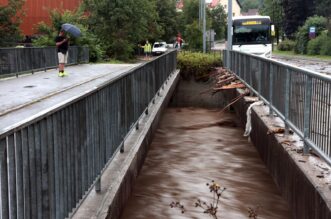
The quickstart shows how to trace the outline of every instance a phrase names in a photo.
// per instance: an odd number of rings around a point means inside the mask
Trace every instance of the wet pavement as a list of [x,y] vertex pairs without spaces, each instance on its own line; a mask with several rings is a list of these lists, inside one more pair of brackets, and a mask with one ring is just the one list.
[[65,77],[58,77],[58,72],[55,68],[46,72],[38,72],[32,75],[28,75],[15,78],[4,79],[0,80],[0,116],[8,112],[48,97],[97,79],[104,76],[112,75],[115,77],[127,71],[140,64],[85,64],[81,65],[66,67],[66,71],[70,74]]
[[22,125],[25,121],[29,121],[60,106],[64,105],[74,99],[112,80],[126,73],[140,64],[86,64],[82,65],[79,65],[67,67],[66,70],[70,75],[63,77],[57,77],[58,73],[56,69],[50,70],[46,72],[39,72],[32,75],[28,75],[17,78],[0,79],[0,134],[1,134],[13,128]]
[[290,64],[301,68],[305,68],[316,72],[325,74],[330,75],[331,75],[331,60],[326,61],[326,60],[309,59],[305,59],[300,57],[289,57],[285,56],[273,55],[273,57],[272,58],[278,61]]
[[[206,219],[211,217],[202,213],[201,209],[193,207],[198,198],[207,202],[211,201],[211,194],[206,184],[212,180],[227,188],[221,198],[218,214],[218,218],[229,219],[249,219],[247,208],[261,206],[258,215],[258,219],[291,219],[290,213],[287,205],[280,195],[265,166],[262,162],[254,146],[243,137],[243,130],[239,127],[234,114],[227,113],[220,115],[219,111],[196,108],[168,108],[164,114],[150,149],[144,165],[135,185],[133,193],[122,215],[122,219],[182,219],[187,218]],[[178,209],[173,209],[168,206],[173,201],[180,201],[186,207],[186,211],[183,215]]]

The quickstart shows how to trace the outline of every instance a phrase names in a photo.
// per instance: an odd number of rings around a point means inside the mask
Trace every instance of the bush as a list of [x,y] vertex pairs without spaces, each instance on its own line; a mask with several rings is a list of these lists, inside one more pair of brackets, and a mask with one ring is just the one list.
[[323,41],[325,41],[326,35],[324,34],[322,34],[316,38],[309,41],[307,47],[307,54],[310,55],[319,55],[322,47]]
[[97,36],[88,29],[87,21],[87,17],[85,17],[81,11],[72,12],[70,11],[65,11],[62,13],[56,10],[52,10],[50,13],[51,25],[49,25],[43,22],[39,23],[37,27],[38,31],[40,35],[38,38],[33,40],[33,45],[42,47],[45,46],[55,46],[54,40],[57,35],[60,28],[63,23],[71,23],[79,27],[82,33],[81,37],[77,38],[70,38],[70,45],[85,46],[89,47],[89,60],[92,62],[96,62],[103,59],[105,52]]
[[322,44],[321,46],[320,55],[326,55],[331,56],[331,37],[326,34],[325,33],[325,38],[323,38]]
[[294,50],[297,53],[302,54],[306,54],[307,52],[307,47],[309,39],[309,28],[313,26],[316,28],[316,32],[317,36],[321,34],[326,28],[327,23],[327,19],[324,17],[318,16],[314,16],[308,18],[303,26],[299,28],[296,34],[296,42]]
[[203,46],[202,43],[202,33],[196,21],[195,21],[191,24],[186,26],[184,34],[184,38],[186,43],[188,44],[187,47],[188,49],[193,50],[201,50]]
[[277,50],[284,51],[292,51],[294,49],[295,43],[294,41],[290,40],[285,40],[281,42],[280,42],[277,47],[279,49]]
[[214,68],[222,65],[222,62],[219,53],[213,54],[205,54],[198,52],[191,52],[183,51],[178,54],[177,60],[178,66],[181,70],[181,74],[184,79],[189,80],[192,76],[196,81],[208,79],[209,72]]

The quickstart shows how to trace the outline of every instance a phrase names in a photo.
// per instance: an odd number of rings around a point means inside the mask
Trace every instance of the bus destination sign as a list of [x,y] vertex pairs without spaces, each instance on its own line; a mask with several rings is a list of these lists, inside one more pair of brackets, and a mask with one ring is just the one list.
[[251,21],[243,21],[242,24],[243,26],[256,25],[261,25],[262,23],[262,21],[259,21],[253,20]]

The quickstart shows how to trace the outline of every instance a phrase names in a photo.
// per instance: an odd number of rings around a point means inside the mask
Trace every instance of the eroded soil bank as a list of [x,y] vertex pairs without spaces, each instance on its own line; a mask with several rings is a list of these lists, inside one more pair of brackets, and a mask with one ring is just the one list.
[[[253,145],[242,136],[243,130],[239,127],[234,114],[227,113],[220,115],[219,111],[199,108],[168,108],[164,114],[141,172],[134,187],[132,195],[122,215],[122,219],[151,219],[212,218],[202,213],[201,209],[193,207],[198,198],[207,202],[211,201],[211,194],[205,184],[214,180],[227,189],[222,195],[218,218],[227,219],[249,219],[247,207],[261,206],[258,215],[258,219],[291,219],[291,214],[286,203],[282,198],[266,168]],[[179,210],[170,208],[169,204],[173,201],[180,201],[186,207],[186,212],[182,215]]]

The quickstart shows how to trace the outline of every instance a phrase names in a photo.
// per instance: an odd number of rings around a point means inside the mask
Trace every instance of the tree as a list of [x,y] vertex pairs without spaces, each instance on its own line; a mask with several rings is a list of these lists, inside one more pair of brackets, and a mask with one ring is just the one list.
[[283,8],[281,4],[281,1],[283,0],[264,0],[264,3],[262,7],[259,11],[261,15],[263,15],[270,16],[271,18],[272,23],[275,25],[275,29],[276,33],[277,43],[279,42],[279,36],[283,31],[283,30],[282,26],[284,13],[283,12]]
[[39,23],[37,27],[38,29],[38,34],[42,36],[34,40],[33,39],[33,44],[37,46],[54,46],[55,43],[54,40],[58,33],[61,28],[61,25],[65,23],[70,23],[75,25],[79,27],[82,33],[80,38],[70,38],[70,45],[80,45],[89,47],[89,60],[93,62],[100,60],[103,56],[104,52],[102,48],[101,43],[94,33],[90,31],[89,32],[87,22],[88,24],[88,17],[84,15],[84,10],[82,6],[76,11],[71,11],[65,10],[67,11],[62,12],[55,10],[50,11],[50,16],[51,24],[49,25],[43,22]]
[[199,17],[199,8],[200,0],[184,0],[183,17],[185,25],[186,24],[191,24],[195,21],[198,21]]
[[185,40],[188,44],[188,48],[191,50],[201,50],[203,45],[202,40],[202,32],[198,25],[198,21],[193,21],[193,23],[191,24],[186,25],[185,31],[184,34]]
[[283,27],[286,34],[289,38],[293,38],[296,31],[305,21],[307,17],[309,17],[313,15],[315,11],[315,7],[314,0],[283,0],[283,8],[284,12]]
[[200,27],[199,26],[198,22],[199,18],[199,0],[184,0],[183,17],[182,17],[184,25],[184,33],[183,35],[184,39],[188,44],[189,49],[195,50],[197,49],[198,50],[202,49],[202,28]]
[[19,27],[21,20],[24,15],[23,11],[21,10],[24,3],[24,0],[9,0],[8,5],[2,6],[0,6],[0,31],[1,35],[0,42],[0,46],[10,46],[15,43],[22,39],[21,34]]
[[247,12],[250,9],[258,9],[260,5],[260,0],[244,0],[240,1],[242,6],[242,10],[243,12]]
[[132,57],[134,49],[139,42],[148,39],[154,39],[158,37],[162,31],[160,27],[157,23],[158,19],[158,15],[156,11],[156,0],[85,0],[84,2],[89,14],[89,22],[91,31],[95,32],[98,37],[105,46],[107,55],[122,60],[126,60]]
[[316,0],[316,11],[317,15],[323,16],[327,18],[327,23],[328,35],[331,36],[331,9],[330,4],[331,6],[331,0]]
[[159,19],[158,21],[158,25],[160,25],[162,32],[161,38],[164,40],[168,41],[175,37],[177,33],[176,16],[177,18],[176,5],[176,0],[158,0],[156,9],[158,14]]
[[224,8],[222,5],[218,5],[218,6],[211,10],[210,11],[211,24],[211,28],[215,30],[217,40],[218,39],[224,39],[227,26],[227,13],[226,13]]

